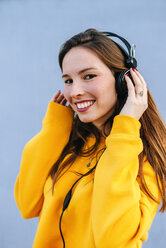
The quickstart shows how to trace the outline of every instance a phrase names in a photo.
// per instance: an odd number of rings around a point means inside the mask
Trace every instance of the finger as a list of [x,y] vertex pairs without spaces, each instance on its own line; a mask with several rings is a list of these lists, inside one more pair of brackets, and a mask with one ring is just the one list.
[[53,97],[51,100],[52,101],[56,102],[57,98],[61,93],[60,89]]
[[140,96],[142,99],[144,94],[144,98],[146,94],[145,93],[146,90],[145,85],[142,81],[141,77],[140,79],[139,76],[137,74],[135,69],[131,69],[130,72],[135,85],[135,95],[138,99]]
[[61,103],[62,99],[63,101],[64,96],[65,95],[61,94],[57,97],[57,103]]
[[64,98],[60,103],[60,104],[65,106],[67,102],[68,101]]
[[140,79],[135,72],[134,69],[130,69],[130,73],[134,82],[135,86],[135,91],[136,93],[141,91],[143,87],[143,86]]
[[138,92],[141,93],[139,92],[143,91],[143,96],[142,96],[139,94],[137,94],[137,97],[143,97],[141,98],[147,101],[147,94],[148,88],[146,83],[144,79],[137,69],[135,69],[135,72],[138,77],[139,77],[140,81],[142,84],[142,88],[138,89],[137,93]]
[[147,84],[142,76],[138,70],[136,68],[135,72],[136,74],[140,79],[143,85],[143,87],[144,87],[148,88]]

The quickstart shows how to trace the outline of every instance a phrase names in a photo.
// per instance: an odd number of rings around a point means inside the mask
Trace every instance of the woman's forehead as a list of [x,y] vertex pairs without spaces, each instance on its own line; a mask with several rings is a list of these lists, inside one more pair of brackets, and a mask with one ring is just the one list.
[[74,70],[78,72],[87,68],[99,69],[100,67],[104,65],[105,66],[104,64],[94,51],[90,50],[89,48],[79,47],[74,47],[65,55],[63,60],[62,67],[63,73],[67,74],[69,71]]

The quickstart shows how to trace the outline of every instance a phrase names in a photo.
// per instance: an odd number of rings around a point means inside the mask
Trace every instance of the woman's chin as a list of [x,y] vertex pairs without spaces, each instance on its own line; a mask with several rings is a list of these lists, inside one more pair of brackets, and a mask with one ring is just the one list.
[[81,122],[86,123],[90,123],[94,120],[90,119],[87,119],[81,118],[78,116]]

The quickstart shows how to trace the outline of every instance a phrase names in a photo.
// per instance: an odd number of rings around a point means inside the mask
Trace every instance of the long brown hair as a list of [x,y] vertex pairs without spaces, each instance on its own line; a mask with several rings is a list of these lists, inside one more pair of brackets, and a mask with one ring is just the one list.
[[[143,150],[139,156],[139,175],[141,186],[145,193],[155,201],[159,203],[157,199],[153,195],[148,188],[144,179],[143,166],[144,157],[146,156],[148,160],[155,172],[156,180],[162,200],[162,205],[159,211],[164,212],[166,208],[166,153],[164,145],[166,144],[166,130],[164,122],[160,116],[151,94],[148,89],[148,107],[140,119],[141,125],[140,135],[143,142]],[[101,134],[97,128],[91,123],[84,123],[80,121],[77,115],[75,114],[71,134],[68,143],[61,154],[59,158],[52,167],[48,176],[51,176],[53,181],[52,188],[52,193],[54,190],[54,185],[60,175],[66,172],[65,168],[69,169],[77,157],[78,156],[88,156],[93,154],[97,149],[100,142]],[[115,42],[102,33],[94,29],[89,29],[84,32],[77,34],[67,41],[65,42],[60,51],[59,56],[59,64],[62,71],[62,66],[63,58],[70,49],[74,47],[84,47],[90,49],[95,52],[100,59],[107,65],[116,77],[116,74],[122,71],[126,71],[128,69],[125,65],[125,58],[124,54],[115,43]],[[112,128],[112,125],[114,116],[118,115],[124,103],[124,99],[118,98],[114,114],[106,121],[105,126],[108,122]],[[92,134],[95,136],[95,144],[86,150],[82,149],[86,142],[86,138]],[[95,169],[96,164],[90,171],[83,175],[84,176],[88,175]],[[76,173],[82,175],[81,173],[75,172]]]

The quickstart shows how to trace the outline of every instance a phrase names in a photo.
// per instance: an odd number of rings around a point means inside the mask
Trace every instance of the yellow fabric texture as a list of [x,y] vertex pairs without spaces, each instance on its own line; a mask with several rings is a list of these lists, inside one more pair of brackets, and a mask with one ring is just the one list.
[[[110,135],[106,138],[101,139],[98,150],[106,146],[105,150],[100,158],[94,173],[82,178],[74,187],[72,191],[72,197],[68,207],[64,212],[62,219],[62,232],[65,240],[66,248],[130,248],[142,247],[142,242],[148,239],[148,231],[158,208],[158,204],[148,197],[140,188],[140,184],[137,176],[139,167],[138,156],[144,147],[140,138],[140,131],[141,123],[136,119],[126,115],[118,115],[114,119]],[[20,170],[15,185],[15,196],[16,202],[23,218],[31,218],[39,216],[39,223],[34,241],[33,248],[62,248],[63,244],[59,229],[59,222],[65,196],[75,182],[80,176],[72,171],[77,171],[81,173],[85,173],[95,165],[95,158],[93,158],[89,169],[86,165],[89,161],[89,157],[78,157],[68,171],[63,174],[55,184],[53,196],[52,194],[52,179],[47,176],[52,166],[58,158],[69,139],[72,127],[73,117],[73,112],[70,108],[61,105],[54,102],[50,102],[43,122],[43,126],[40,132],[27,143],[23,151]],[[157,199],[161,200],[159,194],[154,171],[149,163],[145,158],[143,167],[146,182],[150,190]],[[95,142],[95,138],[89,137],[83,150],[90,146]]]

